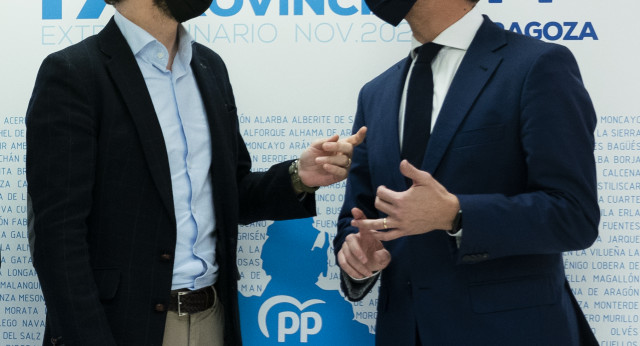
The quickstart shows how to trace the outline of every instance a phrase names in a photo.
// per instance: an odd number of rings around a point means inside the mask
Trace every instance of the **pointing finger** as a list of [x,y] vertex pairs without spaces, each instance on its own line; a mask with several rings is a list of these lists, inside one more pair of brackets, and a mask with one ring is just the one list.
[[423,185],[427,183],[431,177],[429,173],[421,170],[410,164],[407,160],[403,160],[400,165],[400,172],[406,177],[412,180],[414,184],[419,185]]
[[354,146],[361,144],[364,140],[366,136],[367,128],[363,125],[357,132],[357,133],[350,136],[343,141],[345,141],[353,145]]

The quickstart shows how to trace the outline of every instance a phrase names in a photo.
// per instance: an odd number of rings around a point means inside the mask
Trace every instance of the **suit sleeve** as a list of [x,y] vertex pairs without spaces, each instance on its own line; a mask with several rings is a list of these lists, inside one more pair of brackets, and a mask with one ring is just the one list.
[[251,159],[244,143],[241,139],[239,145],[240,154],[239,159],[240,167],[245,167],[245,174],[239,174],[240,214],[240,223],[247,224],[261,220],[284,220],[316,216],[315,194],[309,194],[299,199],[293,188],[288,170],[293,160],[287,161],[273,165],[267,172],[249,172]]
[[[351,220],[354,218],[351,212],[352,208],[357,207],[361,209],[368,218],[377,218],[378,213],[374,206],[375,196],[376,192],[370,181],[367,145],[367,137],[363,142],[354,148],[351,167],[349,173],[346,184],[345,199],[339,215],[337,235],[334,239],[334,250],[336,257],[342,247],[346,237],[350,234],[359,232],[357,228],[351,226]],[[380,275],[376,275],[366,280],[358,282],[350,279],[347,274],[341,271],[341,288],[349,300],[354,301],[358,301],[364,298],[374,286]],[[356,131],[366,124],[362,107],[363,97],[366,86],[361,90],[358,100],[358,107],[352,131]]]
[[463,233],[459,257],[464,263],[516,255],[535,254],[553,254],[589,247],[597,237],[599,218],[599,209],[597,201],[593,135],[596,123],[596,116],[589,96],[583,85],[576,61],[567,48],[552,44],[550,49],[539,55],[528,71],[520,98],[520,132],[521,142],[527,169],[526,186],[523,193],[510,196],[501,194],[457,195],[463,212]]
[[[273,165],[267,172],[251,172],[251,158],[241,134],[238,122],[236,121],[235,133],[237,154],[236,179],[238,185],[239,211],[239,221],[242,225],[262,220],[282,220],[316,216],[315,194],[310,194],[301,199],[295,194],[288,171],[293,160],[287,161]],[[237,119],[237,110],[229,77],[225,64],[219,56],[215,55],[215,61],[217,70],[221,71],[223,83],[219,85],[233,117]]]
[[107,320],[98,297],[98,291],[93,278],[88,252],[86,219],[92,209],[92,192],[94,183],[96,155],[96,124],[92,111],[89,81],[92,76],[79,70],[68,55],[63,52],[47,57],[41,66],[26,116],[27,138],[27,171],[29,206],[29,229],[34,265],[38,275],[47,306],[48,322],[53,338],[62,338],[61,343],[68,345],[115,345]]

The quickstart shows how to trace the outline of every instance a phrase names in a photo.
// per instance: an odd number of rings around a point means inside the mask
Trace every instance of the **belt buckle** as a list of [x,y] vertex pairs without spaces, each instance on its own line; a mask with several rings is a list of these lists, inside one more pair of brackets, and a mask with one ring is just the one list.
[[189,293],[188,291],[182,291],[177,293],[177,300],[178,304],[177,306],[178,312],[178,316],[185,316],[189,314],[186,312],[182,313],[181,308],[182,303],[180,297]]

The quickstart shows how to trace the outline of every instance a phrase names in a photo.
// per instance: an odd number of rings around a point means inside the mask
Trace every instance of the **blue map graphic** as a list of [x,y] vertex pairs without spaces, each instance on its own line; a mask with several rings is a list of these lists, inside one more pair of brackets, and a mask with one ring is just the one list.
[[321,231],[313,227],[313,218],[286,221],[277,221],[267,228],[267,238],[261,251],[262,269],[272,277],[261,296],[246,297],[239,295],[243,343],[250,346],[255,345],[374,345],[374,337],[367,326],[355,320],[352,305],[342,297],[337,290],[324,290],[317,285],[318,278],[321,274],[326,276],[329,244],[328,234],[324,233],[324,243],[321,247],[313,247]]

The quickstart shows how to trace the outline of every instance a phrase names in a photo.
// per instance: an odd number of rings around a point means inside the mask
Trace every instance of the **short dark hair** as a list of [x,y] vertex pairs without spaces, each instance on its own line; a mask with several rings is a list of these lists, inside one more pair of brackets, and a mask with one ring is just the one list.
[[120,0],[104,0],[105,2],[106,3],[110,5],[114,5],[120,2]]

